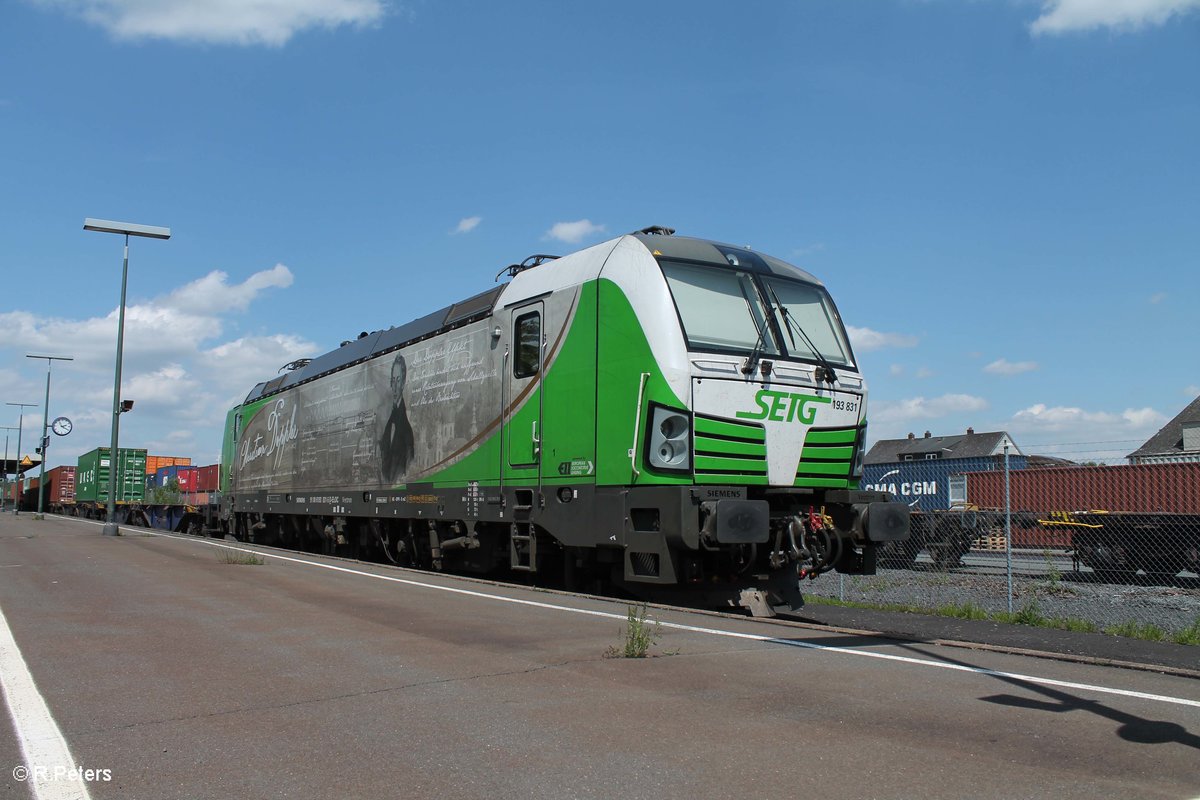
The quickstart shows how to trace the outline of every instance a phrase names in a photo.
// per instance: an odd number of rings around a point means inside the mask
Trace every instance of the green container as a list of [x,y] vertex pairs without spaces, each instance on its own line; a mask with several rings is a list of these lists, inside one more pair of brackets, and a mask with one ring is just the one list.
[[[76,501],[107,504],[109,497],[109,482],[112,472],[109,447],[101,447],[79,456],[76,474]],[[142,503],[145,499],[146,465],[147,450],[119,448],[116,469],[116,503]]]

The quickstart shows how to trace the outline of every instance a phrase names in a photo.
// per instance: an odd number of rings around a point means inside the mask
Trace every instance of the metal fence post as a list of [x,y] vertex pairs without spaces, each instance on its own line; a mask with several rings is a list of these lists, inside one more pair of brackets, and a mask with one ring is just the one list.
[[1004,483],[1005,523],[1005,541],[1008,607],[1009,614],[1013,614],[1013,591],[1011,505],[1009,451],[1010,443],[1005,435],[1004,444]]

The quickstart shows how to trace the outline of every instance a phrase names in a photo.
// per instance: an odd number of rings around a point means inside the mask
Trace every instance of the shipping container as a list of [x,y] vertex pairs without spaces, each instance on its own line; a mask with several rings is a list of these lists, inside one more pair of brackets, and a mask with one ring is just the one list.
[[[1079,511],[1200,513],[1200,463],[1177,463],[1100,466],[1077,466],[1028,469],[1010,474],[1011,508],[1042,513]],[[1002,472],[970,472],[965,475],[967,502],[983,507],[1004,507],[1004,476]]]
[[198,470],[196,491],[201,492],[215,492],[219,490],[220,472],[220,464],[214,464],[207,466],[199,467]]
[[177,474],[180,490],[185,493],[193,493],[197,491],[198,476],[199,468],[192,466],[179,466]]
[[48,470],[46,474],[47,488],[45,495],[45,502],[47,506],[54,505],[66,505],[75,503],[75,479],[77,466],[63,465]]
[[[864,466],[861,489],[890,492],[895,499],[905,503],[913,510],[926,511],[948,510],[963,503],[959,476],[964,472],[999,475],[1002,482],[1004,457],[989,456],[967,458],[942,458],[868,464]],[[1022,455],[1009,456],[1009,470],[1017,470],[1026,467],[1027,459]]]
[[[110,497],[109,480],[113,470],[110,464],[110,448],[102,447],[79,456],[76,474],[76,501],[106,504]],[[139,503],[145,500],[147,450],[120,448],[115,468],[115,500],[119,503]]]
[[162,456],[154,455],[147,456],[146,471],[147,475],[155,475],[160,468],[171,466],[190,466],[192,461],[191,457]]
[[156,472],[153,486],[157,488],[166,487],[175,482],[179,490],[184,493],[197,491],[196,487],[199,468],[190,466],[171,465],[159,468]]

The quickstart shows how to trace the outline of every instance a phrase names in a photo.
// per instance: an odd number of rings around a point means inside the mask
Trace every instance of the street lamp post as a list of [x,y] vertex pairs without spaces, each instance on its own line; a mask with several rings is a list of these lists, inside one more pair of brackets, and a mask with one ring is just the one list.
[[0,511],[2,511],[7,500],[10,494],[10,486],[8,465],[9,443],[9,434],[7,431],[18,430],[18,427],[0,426],[0,428],[6,431],[6,437],[4,463],[4,491],[3,500],[0,500]]
[[125,238],[118,321],[110,454],[109,497],[103,535],[114,536],[121,535],[115,519],[117,484],[119,416],[121,412],[120,390],[123,350],[123,336],[128,268],[129,236],[136,236],[167,240],[172,235],[169,228],[88,218],[84,222],[84,230],[122,234]]
[[33,355],[27,354],[27,357],[35,359],[45,359],[47,363],[47,369],[46,392],[45,396],[41,445],[41,462],[39,479],[38,502],[36,519],[44,518],[44,499],[45,475],[49,434],[48,408],[49,404],[52,362],[56,360],[73,361],[73,357],[68,357],[41,355]]
[[[18,439],[16,456],[17,462],[16,474],[19,488],[20,478],[20,457],[24,407],[36,407],[36,404],[14,403],[9,402],[5,404],[19,407],[18,430]],[[20,496],[18,491],[18,495],[14,500],[14,516],[19,515]]]

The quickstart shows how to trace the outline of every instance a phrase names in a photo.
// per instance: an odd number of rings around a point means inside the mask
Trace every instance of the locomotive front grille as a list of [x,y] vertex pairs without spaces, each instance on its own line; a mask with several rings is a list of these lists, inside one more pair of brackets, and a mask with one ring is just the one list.
[[694,474],[696,483],[719,483],[734,482],[746,484],[763,485],[767,484],[766,437],[765,430],[761,424],[751,423],[696,414],[694,418]]
[[854,461],[858,427],[814,428],[807,432],[797,472],[795,485],[816,488],[848,488],[850,484],[849,476]]

